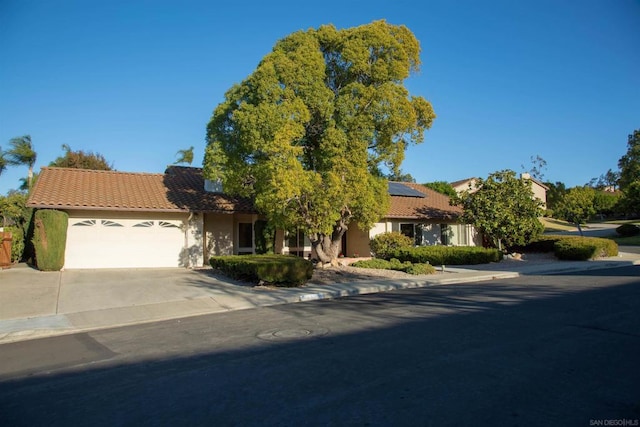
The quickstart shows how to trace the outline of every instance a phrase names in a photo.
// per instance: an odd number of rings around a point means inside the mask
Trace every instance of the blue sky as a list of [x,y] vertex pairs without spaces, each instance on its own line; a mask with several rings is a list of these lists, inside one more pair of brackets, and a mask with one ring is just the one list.
[[[430,100],[438,117],[422,144],[409,148],[402,169],[421,182],[457,180],[508,168],[520,172],[531,167],[530,157],[539,155],[547,161],[545,180],[564,182],[568,186],[581,185],[617,166],[618,159],[626,152],[627,135],[640,126],[640,0],[575,0],[497,1],[459,0],[329,1],[316,2],[284,1],[256,2],[170,1],[0,0],[0,146],[6,150],[10,138],[30,133],[38,155],[37,170],[62,154],[61,144],[102,154],[120,171],[161,172],[176,159],[177,150],[195,146],[194,166],[202,165],[207,121],[227,90],[250,74],[276,41],[292,32],[331,23],[342,29],[381,19],[410,28],[422,44],[422,70],[405,82],[411,93]],[[11,167],[0,177],[0,194],[17,187],[27,168]]]

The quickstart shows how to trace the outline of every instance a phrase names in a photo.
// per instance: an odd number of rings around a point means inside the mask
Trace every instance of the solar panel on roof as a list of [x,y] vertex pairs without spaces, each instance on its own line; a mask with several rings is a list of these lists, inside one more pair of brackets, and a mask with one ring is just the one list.
[[421,198],[427,197],[422,193],[408,186],[401,183],[395,182],[388,182],[388,193],[392,196],[416,197]]

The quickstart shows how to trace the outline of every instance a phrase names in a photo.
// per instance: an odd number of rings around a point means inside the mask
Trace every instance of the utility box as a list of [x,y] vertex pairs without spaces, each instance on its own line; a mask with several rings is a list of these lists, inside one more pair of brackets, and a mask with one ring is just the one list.
[[0,234],[1,239],[0,246],[0,267],[7,267],[11,265],[11,253],[12,235],[10,232],[6,232],[2,231]]

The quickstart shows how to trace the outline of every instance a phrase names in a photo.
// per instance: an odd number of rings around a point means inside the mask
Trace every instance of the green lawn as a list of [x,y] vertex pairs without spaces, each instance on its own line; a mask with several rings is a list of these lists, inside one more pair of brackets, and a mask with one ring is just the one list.
[[[575,224],[560,220],[551,218],[540,218],[540,220],[543,224],[545,228],[544,233],[552,233],[562,231],[577,231]],[[615,241],[618,245],[631,246],[640,246],[640,236],[626,237],[620,237],[612,230],[612,236],[602,236],[605,238],[609,238]],[[630,223],[640,225],[640,223],[636,220],[618,220],[616,221],[605,221],[605,223],[616,224],[621,224]]]

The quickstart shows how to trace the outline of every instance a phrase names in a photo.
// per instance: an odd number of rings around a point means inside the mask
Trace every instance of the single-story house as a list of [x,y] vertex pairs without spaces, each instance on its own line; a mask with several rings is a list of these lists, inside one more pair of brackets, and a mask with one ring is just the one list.
[[[211,255],[255,253],[255,223],[261,219],[250,199],[225,195],[219,186],[204,179],[200,168],[176,166],[169,166],[164,174],[137,173],[44,167],[41,172],[28,200],[28,207],[66,211],[69,216],[64,268],[134,268],[157,267],[196,267],[204,265]],[[456,223],[461,212],[458,207],[449,206],[449,198],[418,184],[406,183],[390,183],[391,206],[385,218],[370,230],[359,230],[355,224],[351,225],[343,240],[343,256],[370,256],[369,239],[385,231],[399,231],[415,239],[416,244],[474,245],[481,241],[471,226]],[[279,230],[276,234],[275,250],[279,253],[290,253],[307,257],[312,253],[310,243],[302,233],[292,233]]]

